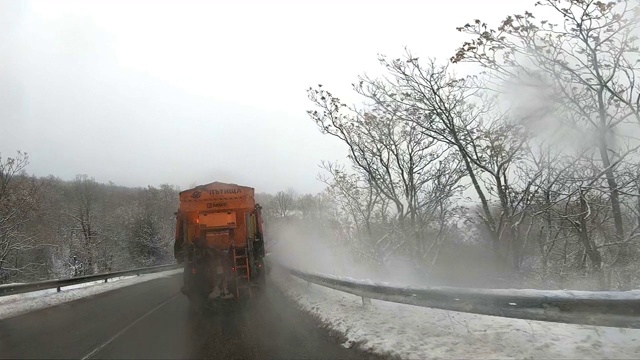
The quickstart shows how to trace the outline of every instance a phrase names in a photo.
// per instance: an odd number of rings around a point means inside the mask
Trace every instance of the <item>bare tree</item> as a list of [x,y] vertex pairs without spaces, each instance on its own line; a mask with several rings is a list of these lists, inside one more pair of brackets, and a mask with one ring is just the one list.
[[[361,78],[355,89],[379,106],[396,113],[404,121],[414,125],[426,137],[445,147],[452,155],[460,159],[464,177],[472,184],[481,206],[480,217],[493,244],[494,252],[506,266],[518,266],[517,256],[518,228],[529,194],[530,183],[526,181],[516,184],[513,175],[516,164],[527,148],[530,137],[522,122],[513,120],[506,111],[501,111],[498,105],[498,98],[484,93],[473,78],[459,79],[450,72],[447,65],[439,66],[432,59],[424,67],[410,52],[405,58],[389,60],[384,57],[380,57],[381,64],[387,69],[389,76],[381,79]],[[493,210],[493,199],[497,200],[498,211]],[[528,116],[538,116],[538,114],[522,114]]]
[[[426,245],[426,241],[433,244],[436,239],[426,237],[430,226],[437,222],[442,209],[448,208],[448,200],[463,189],[459,182],[462,177],[459,159],[444,146],[440,146],[437,141],[426,134],[414,123],[404,120],[402,116],[403,106],[394,107],[373,105],[364,110],[350,109],[337,98],[321,87],[308,90],[309,99],[320,109],[307,112],[322,132],[334,136],[349,146],[349,156],[357,178],[375,188],[375,192],[369,192],[370,196],[381,196],[393,205],[393,214],[397,230],[390,238],[394,243],[396,249],[403,248],[407,252],[424,254],[434,247]],[[352,201],[351,206],[370,215],[370,208],[360,206]],[[350,189],[355,191],[357,186],[350,185]],[[334,171],[333,176],[342,175]],[[366,225],[368,216],[364,216]]]
[[393,238],[390,234],[388,215],[388,205],[389,201],[380,194],[375,187],[364,178],[357,174],[349,174],[344,167],[333,163],[323,162],[322,166],[329,175],[319,175],[319,179],[328,186],[327,192],[334,200],[342,216],[338,215],[337,218],[343,231],[341,235],[343,245],[351,250],[356,257],[361,257],[370,260],[379,265],[385,262],[387,256],[392,254]]
[[286,218],[292,215],[294,210],[295,202],[297,195],[291,188],[286,191],[280,191],[276,193],[272,200],[273,204],[271,207],[275,213],[277,217],[282,218]]
[[[632,128],[632,123],[639,123],[640,88],[637,83],[638,55],[637,38],[634,34],[638,28],[637,15],[640,10],[640,4],[634,1],[620,1],[614,2],[567,0],[543,0],[536,4],[549,10],[562,23],[558,25],[551,19],[537,20],[531,12],[507,17],[497,29],[491,29],[479,19],[457,30],[476,36],[474,40],[464,43],[452,59],[454,63],[464,61],[478,63],[491,70],[492,74],[504,80],[517,78],[538,79],[547,84],[555,91],[555,96],[563,110],[563,117],[570,119],[569,127],[581,132],[582,140],[590,142],[600,164],[596,177],[604,178],[611,208],[614,231],[612,242],[620,243],[620,254],[614,262],[621,266],[629,265],[633,253],[624,240],[629,235],[625,228],[621,197],[625,182],[620,176],[619,167],[623,164],[622,159],[636,150],[635,139],[624,135]],[[595,178],[590,181],[589,188],[601,188]],[[578,194],[585,189],[574,189]]]
[[78,175],[69,188],[70,196],[73,200],[65,214],[70,218],[72,225],[70,229],[72,238],[79,243],[78,249],[83,267],[82,273],[87,274],[98,272],[98,263],[97,259],[98,251],[98,246],[103,238],[100,235],[98,222],[100,222],[99,205],[100,198],[99,189],[99,184],[92,178],[90,178],[86,175]]
[[0,283],[32,265],[33,261],[25,263],[19,262],[21,255],[37,247],[37,239],[26,231],[26,226],[35,216],[38,209],[41,185],[38,181],[25,175],[24,171],[29,162],[27,153],[18,152],[16,157],[0,158]]

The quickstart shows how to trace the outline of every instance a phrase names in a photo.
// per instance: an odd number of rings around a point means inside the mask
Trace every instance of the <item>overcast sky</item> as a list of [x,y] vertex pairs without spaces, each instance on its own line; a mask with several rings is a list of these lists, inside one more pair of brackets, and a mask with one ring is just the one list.
[[44,176],[51,174],[69,180],[77,174],[87,174],[99,181],[129,186],[173,184],[185,189],[191,185],[217,181],[236,182],[268,193],[291,187],[300,192],[320,192],[324,186],[316,180],[321,160],[344,160],[347,150],[335,139],[322,135],[304,112],[312,107],[304,90],[319,83],[340,97],[350,98],[350,85],[362,72],[377,73],[377,53],[400,57],[405,46],[421,57],[449,58],[465,37],[454,29],[477,17],[497,24],[506,14],[528,9],[533,0],[365,1],[144,1],[44,1],[0,0],[0,153],[4,158],[20,150],[30,153],[29,173]]

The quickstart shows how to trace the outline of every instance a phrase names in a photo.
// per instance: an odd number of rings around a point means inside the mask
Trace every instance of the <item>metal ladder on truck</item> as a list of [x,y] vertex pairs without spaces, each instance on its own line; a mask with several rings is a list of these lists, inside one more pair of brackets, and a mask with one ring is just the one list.
[[250,299],[252,296],[251,287],[249,262],[248,249],[247,247],[241,248],[235,248],[234,246],[233,251],[235,274],[236,298],[239,299],[242,292],[246,293]]

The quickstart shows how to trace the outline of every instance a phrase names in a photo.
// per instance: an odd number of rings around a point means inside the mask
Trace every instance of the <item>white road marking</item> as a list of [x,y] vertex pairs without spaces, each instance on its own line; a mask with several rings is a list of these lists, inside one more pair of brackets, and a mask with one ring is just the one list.
[[142,320],[160,308],[181,293],[176,293],[149,311],[139,318],[134,321],[130,324],[117,333],[107,341],[96,348],[88,354],[81,358],[83,360],[89,359],[93,356],[106,346],[112,342],[129,329]]

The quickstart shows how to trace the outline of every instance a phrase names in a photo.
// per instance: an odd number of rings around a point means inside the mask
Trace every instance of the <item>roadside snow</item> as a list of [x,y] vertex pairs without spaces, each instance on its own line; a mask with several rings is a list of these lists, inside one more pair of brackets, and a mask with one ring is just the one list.
[[271,274],[272,282],[298,303],[302,309],[316,316],[332,329],[345,335],[347,339],[343,346],[356,347],[373,352],[414,359],[480,359],[581,358],[606,359],[640,358],[640,330],[589,326],[513,319],[440,310],[373,300],[371,306],[364,308],[360,297],[315,285],[275,270]]
[[103,280],[85,283],[66,286],[62,288],[60,292],[55,289],[50,289],[0,297],[0,319],[6,318],[43,308],[60,304],[66,302],[120,288],[168,276],[182,272],[182,269],[175,270],[166,271],[136,276],[126,276],[109,279],[106,284]]

